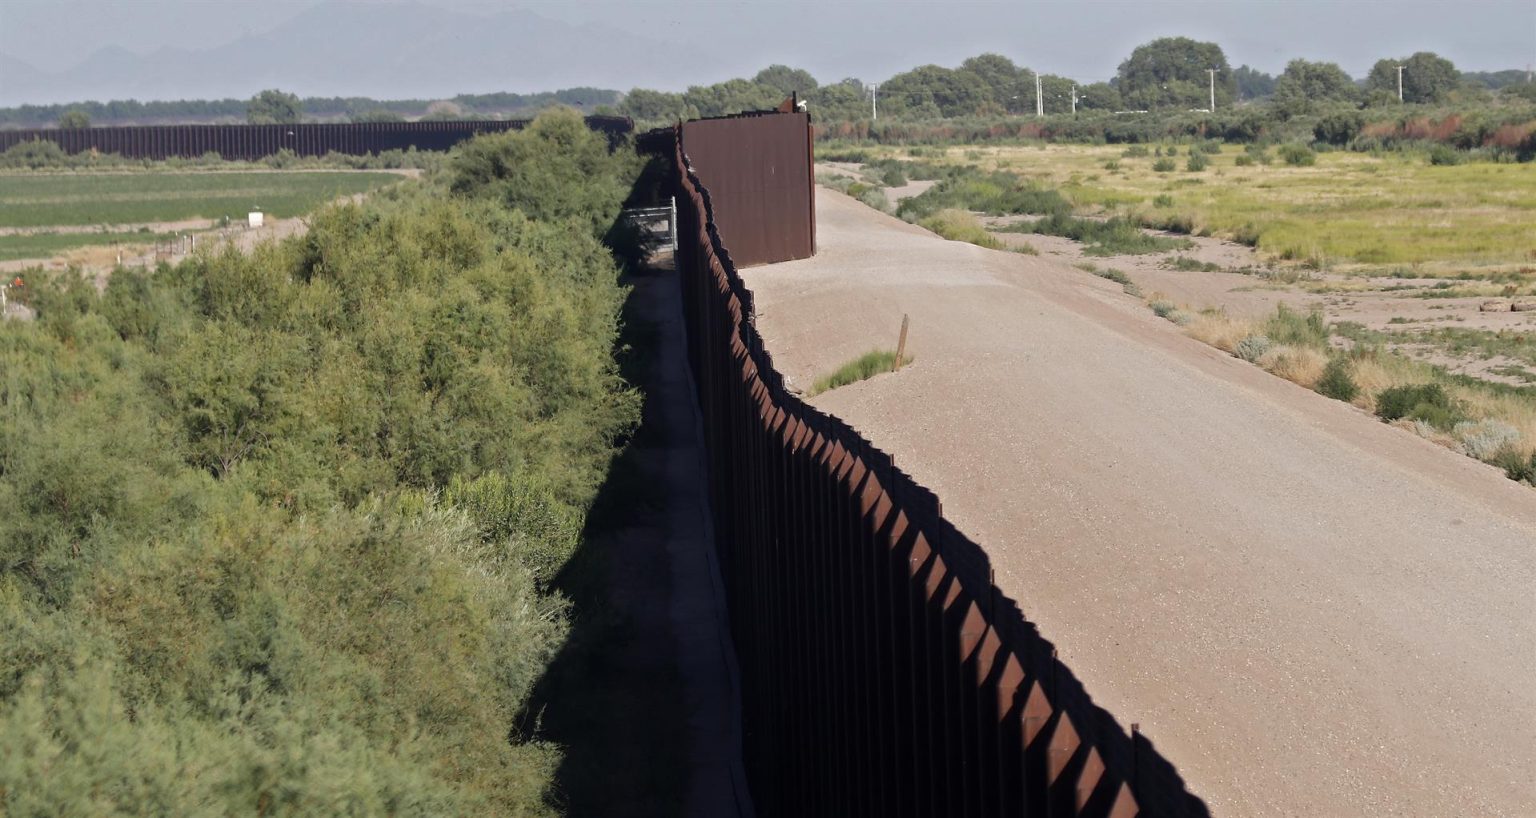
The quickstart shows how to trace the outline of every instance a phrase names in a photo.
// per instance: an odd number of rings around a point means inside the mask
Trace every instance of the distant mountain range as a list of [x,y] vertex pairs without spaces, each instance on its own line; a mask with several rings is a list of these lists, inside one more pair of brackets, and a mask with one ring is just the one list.
[[576,86],[677,88],[721,79],[698,76],[698,66],[712,64],[711,56],[688,44],[694,59],[677,58],[676,46],[647,36],[597,24],[571,25],[517,9],[485,17],[428,6],[331,2],[311,8],[267,32],[206,50],[164,48],[142,56],[117,47],[103,48],[68,70],[52,73],[0,54],[0,106],[114,99],[180,99],[245,97],[271,87],[307,96],[362,96],[429,99],[501,90],[536,91]]

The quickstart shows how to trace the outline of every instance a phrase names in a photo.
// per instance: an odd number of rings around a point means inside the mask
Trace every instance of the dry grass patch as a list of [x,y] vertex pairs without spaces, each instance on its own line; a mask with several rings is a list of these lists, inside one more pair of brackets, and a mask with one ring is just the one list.
[[1195,315],[1194,319],[1184,327],[1186,334],[1209,345],[1236,356],[1238,344],[1246,338],[1256,334],[1254,321],[1233,318],[1219,311],[1206,311]]
[[1309,389],[1315,389],[1321,379],[1329,361],[1327,354],[1315,348],[1284,345],[1272,346],[1260,359],[1258,364],[1268,372]]

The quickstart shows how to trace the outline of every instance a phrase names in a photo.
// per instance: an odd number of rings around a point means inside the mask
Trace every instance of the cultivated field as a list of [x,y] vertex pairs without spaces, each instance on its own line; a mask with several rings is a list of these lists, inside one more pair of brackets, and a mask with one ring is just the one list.
[[258,209],[277,219],[301,215],[330,200],[371,190],[400,180],[400,175],[380,172],[265,172],[197,173],[150,172],[89,174],[61,173],[0,176],[0,228],[34,229],[73,226],[145,224],[200,219],[243,220],[249,211]]
[[[242,247],[265,235],[288,235],[288,221],[337,199],[361,195],[401,180],[401,174],[384,172],[295,172],[251,171],[185,172],[156,170],[135,172],[14,174],[0,176],[0,268],[10,272],[37,265],[59,268],[70,265],[101,272],[119,263],[137,264],[169,258],[175,252],[157,253],[157,247],[184,250],[192,246],[171,243],[181,234],[214,237],[213,230],[230,226],[241,233],[219,230],[219,239],[238,239]],[[243,233],[247,212],[263,210],[271,228],[263,233]]]

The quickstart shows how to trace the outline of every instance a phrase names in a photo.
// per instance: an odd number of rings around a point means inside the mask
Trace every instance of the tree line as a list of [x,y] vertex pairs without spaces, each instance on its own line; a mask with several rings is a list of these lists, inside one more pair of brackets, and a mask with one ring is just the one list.
[[[1217,110],[1247,103],[1271,102],[1287,114],[1299,114],[1334,105],[1382,107],[1398,103],[1398,66],[1403,66],[1402,102],[1410,104],[1489,103],[1502,99],[1536,101],[1536,88],[1525,72],[1461,73],[1449,60],[1429,52],[1379,60],[1365,77],[1356,81],[1335,63],[1294,60],[1276,77],[1246,66],[1232,68],[1219,44],[1169,36],[1136,47],[1108,82],[1078,82],[1059,74],[1039,73],[1000,54],[981,54],[954,68],[925,64],[880,82],[874,95],[880,118],[923,120],[1044,113],[1139,111],[1173,112],[1210,109],[1213,94]],[[773,107],[791,92],[798,93],[818,120],[831,123],[871,119],[871,89],[862,79],[850,78],[824,85],[804,70],[775,64],[749,79],[735,79],[674,93],[635,88],[625,96],[618,110],[641,122],[663,122]]]

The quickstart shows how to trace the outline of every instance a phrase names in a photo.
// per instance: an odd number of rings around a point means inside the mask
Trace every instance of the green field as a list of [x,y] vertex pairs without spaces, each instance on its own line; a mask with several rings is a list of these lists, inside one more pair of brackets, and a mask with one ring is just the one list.
[[338,197],[369,191],[402,179],[396,174],[373,172],[263,172],[173,173],[145,173],[0,175],[0,227],[35,227],[163,222],[202,218],[243,220],[248,212],[259,209],[273,217],[284,218],[305,214]]
[[90,246],[117,245],[129,245],[144,246],[172,238],[175,234],[136,232],[29,234],[0,236],[0,261],[24,259],[45,259],[73,249]]
[[[924,150],[926,159],[941,152],[945,163],[1004,169],[1058,191],[1081,212],[1129,214],[1153,223],[1183,223],[1195,231],[1251,241],[1267,256],[1359,271],[1433,274],[1530,268],[1536,261],[1536,164],[1474,163],[1435,167],[1419,154],[1374,155],[1340,151],[1317,154],[1315,166],[1288,167],[1271,147],[1268,164],[1237,165],[1244,147],[1227,144],[1202,171],[1188,171],[1188,146],[1165,146],[1177,150],[1173,172],[1154,172],[1155,155],[1127,156],[1124,146],[1044,145]],[[886,149],[871,152],[902,157],[903,151]]]

